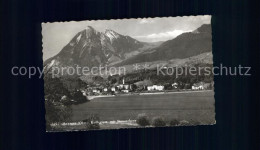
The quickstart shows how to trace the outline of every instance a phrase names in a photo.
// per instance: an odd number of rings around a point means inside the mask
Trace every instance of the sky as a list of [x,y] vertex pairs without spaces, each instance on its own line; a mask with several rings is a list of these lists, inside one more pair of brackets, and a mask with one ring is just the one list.
[[124,19],[112,20],[97,20],[85,21],[75,22],[77,21],[65,22],[42,23],[42,32],[43,40],[42,38],[43,46],[43,59],[44,61],[60,52],[63,47],[79,32],[83,30],[88,26],[92,26],[96,30],[103,33],[106,29],[110,29],[115,31],[120,34],[130,36],[140,41],[147,42],[151,42],[164,41],[172,39],[181,34],[185,32],[190,32],[198,28],[203,24],[210,24],[211,20],[211,16],[206,15],[204,16],[196,16],[174,17],[152,18]]

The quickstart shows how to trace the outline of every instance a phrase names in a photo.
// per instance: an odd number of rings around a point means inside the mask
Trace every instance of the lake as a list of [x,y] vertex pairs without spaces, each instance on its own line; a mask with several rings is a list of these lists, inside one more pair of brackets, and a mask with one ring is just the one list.
[[90,114],[95,114],[99,115],[101,121],[126,120],[135,120],[138,115],[144,113],[151,118],[160,116],[170,120],[171,119],[175,119],[200,122],[200,124],[213,124],[215,121],[215,110],[214,91],[201,91],[199,92],[194,92],[172,93],[159,94],[145,95],[133,95],[123,96],[105,97],[95,98],[89,102],[77,105],[72,105],[73,113],[72,121],[80,121],[86,119],[86,116]]

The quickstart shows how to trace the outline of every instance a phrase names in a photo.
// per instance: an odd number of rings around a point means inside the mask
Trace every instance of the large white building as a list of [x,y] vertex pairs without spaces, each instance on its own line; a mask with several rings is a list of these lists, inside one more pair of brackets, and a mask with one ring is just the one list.
[[204,90],[209,89],[209,88],[211,84],[212,83],[208,83],[201,82],[193,84],[192,89],[193,90]]
[[112,86],[111,91],[116,91],[115,87],[113,87]]
[[147,90],[150,91],[156,90],[160,91],[164,90],[164,86],[160,85],[154,85],[152,86],[147,86]]

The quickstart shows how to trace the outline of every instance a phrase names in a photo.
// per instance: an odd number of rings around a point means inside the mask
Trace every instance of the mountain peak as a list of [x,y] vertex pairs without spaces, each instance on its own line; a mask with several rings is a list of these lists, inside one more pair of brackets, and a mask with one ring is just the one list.
[[95,29],[91,26],[88,26],[84,29],[87,30],[93,30]]
[[98,31],[91,26],[85,26],[85,28],[78,32],[66,46],[54,57],[47,62],[49,63],[55,59],[55,62],[59,62],[61,65],[68,66],[72,66],[76,64],[82,66],[88,66],[90,67],[95,66],[112,63],[121,61],[132,55],[133,50],[135,52],[140,48],[144,46],[144,44],[128,37],[120,34],[110,29],[108,29],[103,32]]
[[116,32],[115,31],[110,29],[106,29],[104,33],[107,35],[109,34],[110,35],[119,36],[120,34]]
[[106,34],[107,38],[108,36],[111,42],[115,39],[119,38],[120,36],[121,35],[116,32],[110,29],[106,29],[105,32],[105,36]]
[[92,35],[97,35],[99,32],[95,30],[92,26],[88,26],[82,31],[86,33],[87,37],[91,36]]
[[107,29],[106,28],[105,33],[108,32],[112,32],[117,33],[111,29]]

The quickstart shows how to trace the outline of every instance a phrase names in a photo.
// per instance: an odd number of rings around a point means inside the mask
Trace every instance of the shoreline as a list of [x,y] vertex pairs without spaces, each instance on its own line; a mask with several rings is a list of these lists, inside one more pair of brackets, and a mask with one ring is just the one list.
[[91,100],[90,101],[96,98],[109,97],[114,97],[116,95],[100,95],[96,96],[85,96],[89,99],[87,100]]
[[166,92],[168,91],[163,92],[159,92],[149,93],[141,93],[138,95],[154,95],[159,94],[157,95],[162,94],[173,94],[177,93],[175,94],[182,93],[193,93],[202,92],[206,92],[215,91],[213,90],[198,90],[196,91],[190,90],[186,91],[170,91]]
[[167,94],[171,94],[186,93],[191,93],[202,92],[206,92],[215,91],[213,90],[195,90],[197,91],[193,90],[195,91],[191,90],[186,90],[188,91],[170,91],[158,92],[154,92],[148,93],[150,92],[142,93],[137,93],[127,94],[111,95],[105,95],[91,96],[87,96],[87,97],[90,101],[96,98],[111,97],[116,97],[125,96],[140,95],[154,95]]

